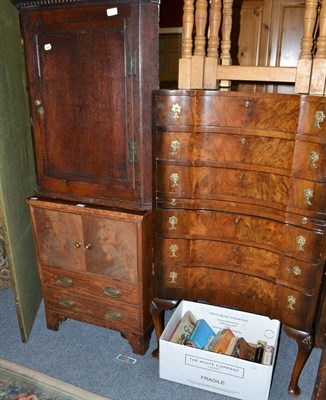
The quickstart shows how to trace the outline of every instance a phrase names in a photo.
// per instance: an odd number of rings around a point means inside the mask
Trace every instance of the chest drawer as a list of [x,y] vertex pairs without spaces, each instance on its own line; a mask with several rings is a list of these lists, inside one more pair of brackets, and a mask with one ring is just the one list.
[[297,141],[295,145],[294,157],[293,166],[293,172],[294,176],[302,177],[308,179],[321,182],[326,182],[326,134],[324,139],[319,141]]
[[118,303],[108,299],[107,301],[100,300],[100,301],[92,297],[84,296],[74,293],[69,293],[64,289],[58,289],[54,290],[47,287],[44,291],[44,296],[46,308],[56,311],[70,318],[101,326],[119,330],[122,329],[128,329],[139,332],[141,327],[141,315],[138,307],[122,303]]
[[166,275],[164,285],[173,287],[174,284],[178,284],[183,274],[180,270],[180,267],[203,267],[215,269],[222,269],[237,272],[239,272],[269,280],[308,294],[313,294],[317,281],[318,285],[321,278],[323,268],[318,265],[311,264],[256,247],[212,240],[197,240],[175,239],[157,238],[155,252],[155,265],[165,270]]
[[311,329],[316,301],[316,296],[310,296],[287,287],[280,286],[268,281],[240,273],[206,268],[185,268],[183,271],[183,286],[174,285],[164,286],[164,272],[162,271],[158,278],[157,290],[160,295],[175,299],[181,298],[189,300],[204,300],[212,304],[238,308],[243,311],[248,311],[264,315],[281,320],[285,323],[303,331]]
[[300,116],[298,127],[298,132],[308,134],[324,137],[326,136],[326,102],[324,97],[317,97],[303,96],[301,101],[301,105]]
[[200,91],[197,100],[198,125],[203,126],[214,126],[251,129],[267,130],[285,132],[296,132],[297,124],[299,116],[299,96],[282,96],[282,98],[272,95],[265,94],[265,97],[258,94],[248,93],[247,94],[230,92],[228,93],[218,92],[211,95],[202,95]]
[[245,244],[259,247],[268,250],[287,255],[303,261],[314,263],[318,263],[323,237],[323,233],[319,231],[312,231],[301,228],[270,219],[232,213],[212,211],[174,210],[170,210],[156,209],[156,230],[158,235],[169,238],[200,239],[208,239],[225,241],[229,241],[233,243]]
[[222,164],[234,164],[239,163],[273,168],[273,170],[291,170],[294,145],[294,141],[280,137],[269,137],[249,135],[244,130],[243,134],[206,133],[174,132],[157,132],[155,140],[155,152],[157,159],[179,161],[187,161],[196,162],[201,165],[210,165],[215,163]]
[[138,286],[129,284],[123,281],[115,280],[90,274],[82,274],[61,268],[41,267],[41,272],[42,282],[45,287],[60,290],[64,288],[67,295],[78,292],[82,296],[93,296],[99,299],[110,299],[114,301],[134,304],[138,303],[140,294]]
[[[204,167],[189,167],[177,165],[162,165],[157,165],[156,186],[157,192],[159,196],[170,196],[174,198],[216,199],[220,200],[227,199],[239,202],[244,202],[257,201],[263,203],[270,207],[274,208],[285,209],[286,206],[309,211],[317,214],[325,212],[326,192],[326,186],[322,183],[299,179],[292,179],[288,176],[248,170],[243,170],[226,168]],[[234,199],[226,197],[234,197]]]
[[186,96],[186,93],[181,91],[171,92],[160,91],[156,96],[156,102],[155,104],[157,125],[174,126],[178,127],[183,126],[209,127],[214,126],[232,128],[267,130],[285,132],[295,132],[298,121],[300,104],[298,96],[289,96],[283,95],[281,98],[272,94],[265,94],[264,97],[254,93],[225,92],[193,91],[188,91]]

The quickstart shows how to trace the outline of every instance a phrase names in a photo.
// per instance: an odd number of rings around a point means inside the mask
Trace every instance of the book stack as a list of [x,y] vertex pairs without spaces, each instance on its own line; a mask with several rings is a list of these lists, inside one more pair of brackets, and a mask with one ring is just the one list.
[[274,347],[267,344],[267,341],[259,340],[255,343],[249,343],[242,337],[237,337],[228,327],[215,332],[204,319],[197,319],[191,311],[187,311],[181,320],[177,324],[168,341],[204,350],[222,354],[266,365],[271,365],[274,351]]

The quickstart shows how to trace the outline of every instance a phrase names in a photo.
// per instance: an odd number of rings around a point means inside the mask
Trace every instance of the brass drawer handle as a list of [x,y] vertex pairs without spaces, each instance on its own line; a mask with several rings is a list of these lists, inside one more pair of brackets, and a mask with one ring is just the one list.
[[67,299],[60,299],[59,301],[59,305],[65,308],[70,309],[74,308],[75,307],[75,303],[71,300]]
[[304,247],[306,243],[306,238],[304,236],[300,235],[296,238],[297,246],[298,250],[301,251],[305,251]]
[[308,218],[306,217],[302,217],[301,223],[303,224],[307,224],[308,222]]
[[75,248],[77,248],[77,249],[81,247],[81,243],[77,242],[74,244]]
[[174,103],[171,108],[170,115],[172,118],[173,119],[175,120],[180,118],[180,115],[182,107],[177,103]]
[[73,284],[73,280],[71,278],[63,276],[58,276],[56,279],[56,284],[61,287],[71,287]]
[[305,204],[312,205],[312,202],[311,201],[313,197],[314,193],[312,189],[308,188],[307,188],[304,190],[304,194]]
[[244,177],[244,173],[239,173],[239,178],[241,181]]
[[176,230],[176,226],[178,222],[178,218],[174,216],[170,216],[172,217],[169,217],[169,223],[171,226],[170,225],[169,230]]
[[321,129],[320,124],[321,123],[322,123],[325,117],[326,117],[323,111],[317,111],[315,115],[314,128]]
[[319,155],[316,151],[312,151],[312,153],[311,151],[309,155],[310,161],[310,168],[315,168],[315,169],[319,167],[316,164],[316,163],[319,159]]
[[178,249],[178,245],[176,244],[171,244],[169,248],[171,253],[170,256],[171,257],[178,257],[176,253],[177,253]]
[[103,293],[107,296],[115,298],[121,297],[121,292],[116,288],[110,287],[106,287],[103,289]]
[[104,313],[104,317],[107,319],[112,320],[122,320],[122,314],[119,313],[115,311],[107,311]]
[[180,147],[180,142],[177,140],[173,140],[170,142],[170,146],[172,150],[170,151],[170,155],[177,155],[179,147]]
[[92,248],[91,244],[87,244],[84,246],[84,250],[87,251],[91,249]]
[[170,179],[172,183],[172,187],[178,187],[179,185],[178,186],[179,174],[177,173],[173,173],[170,175]]
[[244,136],[241,140],[242,145],[246,145],[247,143],[247,141],[245,137]]
[[296,302],[296,300],[294,296],[293,295],[289,295],[287,298],[288,302],[287,308],[289,308],[291,310],[295,310],[294,306]]
[[174,271],[173,271],[169,274],[169,278],[171,279],[169,283],[172,284],[177,284],[178,273]]
[[301,269],[299,266],[294,266],[291,268],[287,268],[289,274],[291,274],[291,273],[295,275],[296,276],[302,275],[301,274],[302,270]]

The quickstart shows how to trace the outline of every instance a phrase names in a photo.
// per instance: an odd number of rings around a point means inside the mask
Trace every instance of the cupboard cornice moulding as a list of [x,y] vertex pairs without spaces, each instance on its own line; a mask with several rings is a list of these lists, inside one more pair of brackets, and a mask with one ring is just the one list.
[[[111,5],[109,4],[116,5],[127,3],[131,3],[127,0],[70,0],[12,0],[13,5],[18,9],[30,8],[47,7],[52,7],[66,5],[83,5],[87,6],[104,4]],[[133,3],[154,3],[159,4],[160,0],[134,0]]]

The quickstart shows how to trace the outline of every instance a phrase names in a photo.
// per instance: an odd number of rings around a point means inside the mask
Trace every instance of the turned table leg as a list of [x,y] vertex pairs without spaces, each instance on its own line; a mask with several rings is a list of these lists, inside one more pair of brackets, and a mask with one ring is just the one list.
[[301,391],[298,385],[299,378],[303,368],[309,356],[311,351],[314,346],[314,337],[312,334],[296,330],[290,327],[284,326],[284,330],[288,336],[296,341],[298,345],[298,352],[294,366],[291,379],[288,390],[289,394],[293,396],[300,396]]
[[150,310],[152,315],[153,322],[157,340],[157,347],[152,353],[153,358],[159,358],[159,341],[160,337],[163,332],[164,328],[164,319],[165,311],[170,310],[177,306],[178,301],[174,300],[165,300],[157,298],[154,298],[152,301]]

